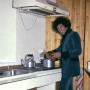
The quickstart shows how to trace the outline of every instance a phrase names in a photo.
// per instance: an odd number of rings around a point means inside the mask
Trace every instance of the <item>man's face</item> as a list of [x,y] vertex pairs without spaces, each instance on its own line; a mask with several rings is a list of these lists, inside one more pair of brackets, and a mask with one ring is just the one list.
[[63,25],[64,24],[59,24],[57,27],[58,30],[62,36],[64,35],[68,28]]

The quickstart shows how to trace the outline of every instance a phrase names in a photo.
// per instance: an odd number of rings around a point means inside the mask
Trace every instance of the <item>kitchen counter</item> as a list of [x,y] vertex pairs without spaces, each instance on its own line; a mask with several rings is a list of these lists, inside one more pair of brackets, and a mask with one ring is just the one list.
[[[17,90],[25,90],[37,87],[38,88],[43,87],[41,86],[46,86],[52,83],[52,84],[56,82],[61,80],[61,68],[54,68],[56,69],[52,69],[46,70],[38,71],[31,73],[30,73],[19,75],[7,77],[1,77],[0,80],[0,89],[3,90],[8,90],[6,89],[11,90],[15,90],[12,88],[15,88]],[[23,88],[21,87],[24,86]]]

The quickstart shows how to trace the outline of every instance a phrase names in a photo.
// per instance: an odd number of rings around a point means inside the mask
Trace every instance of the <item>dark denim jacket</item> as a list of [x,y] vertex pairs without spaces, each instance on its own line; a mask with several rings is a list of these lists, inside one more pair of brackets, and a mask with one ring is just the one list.
[[79,34],[77,32],[70,30],[70,32],[66,33],[62,40],[62,41],[61,45],[56,49],[52,51],[59,52],[61,52],[61,60],[62,74],[63,77],[71,77],[76,76],[80,74],[80,70],[79,55],[80,55],[82,51],[81,46],[81,40]]

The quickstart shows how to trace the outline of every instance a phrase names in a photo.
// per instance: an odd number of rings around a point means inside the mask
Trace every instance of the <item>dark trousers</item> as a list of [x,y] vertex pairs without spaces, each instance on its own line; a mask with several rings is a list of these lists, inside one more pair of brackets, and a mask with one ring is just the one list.
[[73,90],[73,77],[68,77],[64,78],[62,77],[60,86],[60,90]]

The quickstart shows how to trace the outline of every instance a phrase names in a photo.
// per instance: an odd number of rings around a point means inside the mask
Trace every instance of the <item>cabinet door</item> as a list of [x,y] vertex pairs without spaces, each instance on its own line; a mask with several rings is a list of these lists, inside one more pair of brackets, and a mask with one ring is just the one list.
[[56,90],[60,90],[60,82],[56,82]]

